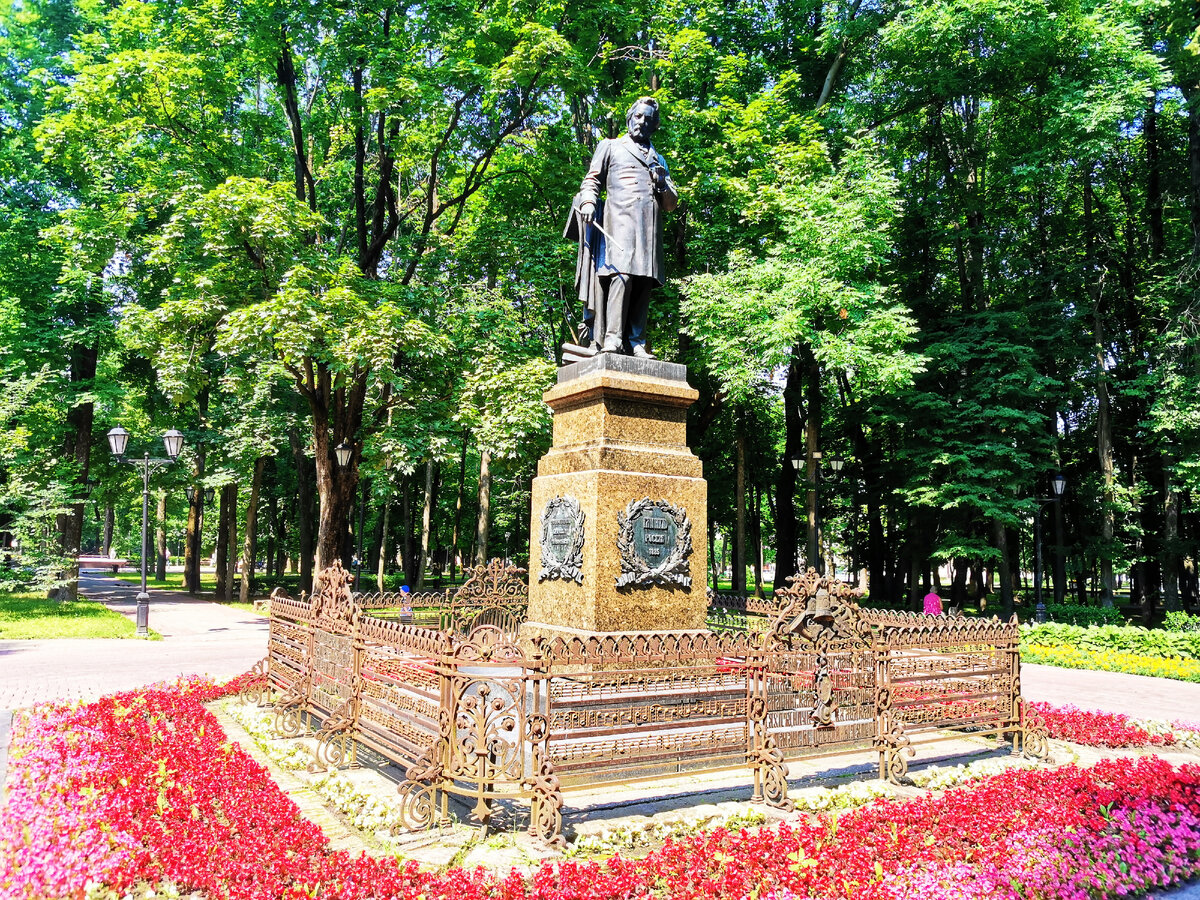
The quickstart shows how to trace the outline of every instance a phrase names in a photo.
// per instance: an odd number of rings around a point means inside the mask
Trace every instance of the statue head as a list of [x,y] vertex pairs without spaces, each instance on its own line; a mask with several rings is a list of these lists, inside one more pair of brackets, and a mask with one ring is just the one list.
[[630,136],[636,141],[647,142],[658,129],[660,121],[659,103],[651,97],[644,96],[637,99],[631,106],[627,114],[627,129]]

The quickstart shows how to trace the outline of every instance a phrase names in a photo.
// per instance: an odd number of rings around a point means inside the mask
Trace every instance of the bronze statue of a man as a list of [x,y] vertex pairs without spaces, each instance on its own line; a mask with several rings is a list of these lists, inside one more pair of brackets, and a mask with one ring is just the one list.
[[628,352],[637,357],[652,357],[646,347],[646,325],[651,289],[664,283],[662,252],[662,212],[675,210],[679,199],[663,158],[650,142],[660,123],[658,102],[649,97],[640,97],[627,113],[627,136],[600,142],[574,201],[564,237],[580,242],[575,283],[584,306],[585,343],[605,353]]

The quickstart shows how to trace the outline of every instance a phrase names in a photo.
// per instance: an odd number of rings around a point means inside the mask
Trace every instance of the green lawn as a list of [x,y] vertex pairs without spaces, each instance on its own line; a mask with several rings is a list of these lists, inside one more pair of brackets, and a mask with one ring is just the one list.
[[[107,638],[136,638],[135,623],[95,601],[81,600],[64,603],[46,599],[43,595],[35,593],[0,593],[0,639]],[[162,639],[152,631],[149,639]]]

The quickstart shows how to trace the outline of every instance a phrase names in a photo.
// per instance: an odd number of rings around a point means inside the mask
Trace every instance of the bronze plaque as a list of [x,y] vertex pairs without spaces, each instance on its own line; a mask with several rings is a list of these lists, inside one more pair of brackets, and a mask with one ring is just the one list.
[[585,535],[584,531],[585,517],[577,500],[569,496],[556,496],[546,503],[542,517],[541,548],[542,567],[539,577],[539,582],[551,579],[574,580],[577,584],[582,584],[582,551]]
[[654,501],[647,497],[629,503],[624,513],[618,513],[619,534],[618,539],[622,572],[616,579],[616,587],[650,586],[675,587],[687,589],[691,588],[690,557],[692,552],[691,525],[685,510],[664,500]]

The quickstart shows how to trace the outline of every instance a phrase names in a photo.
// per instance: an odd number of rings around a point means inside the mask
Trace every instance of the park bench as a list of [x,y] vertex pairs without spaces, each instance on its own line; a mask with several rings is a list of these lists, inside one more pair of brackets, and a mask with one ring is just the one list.
[[100,556],[94,556],[82,555],[77,558],[77,565],[81,570],[87,568],[111,568],[115,575],[121,567],[126,567],[132,564],[130,560]]

